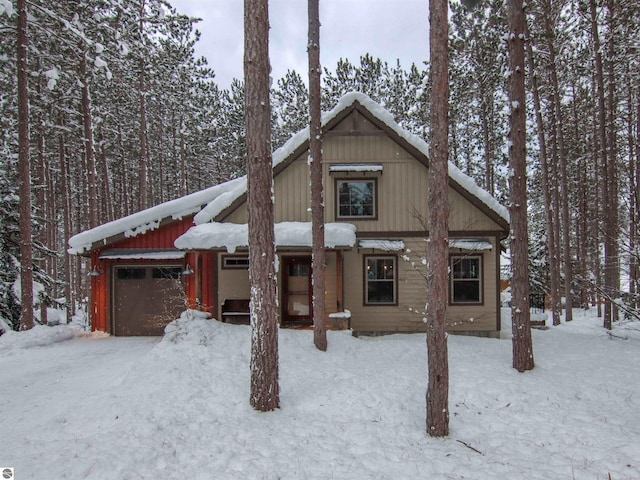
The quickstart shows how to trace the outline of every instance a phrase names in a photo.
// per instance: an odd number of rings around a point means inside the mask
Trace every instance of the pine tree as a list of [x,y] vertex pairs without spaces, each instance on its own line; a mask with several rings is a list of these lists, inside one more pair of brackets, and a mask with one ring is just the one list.
[[273,145],[275,150],[281,146],[295,134],[307,126],[309,118],[309,92],[300,75],[294,71],[288,70],[284,78],[278,80],[277,87],[272,93],[274,118],[273,129]]
[[429,301],[427,307],[428,386],[426,398],[427,432],[430,436],[447,436],[449,431],[448,389],[449,385],[448,358],[445,324],[448,284],[448,218],[449,214],[448,195],[448,109],[449,89],[448,66],[448,2],[444,0],[430,0],[430,48],[432,89],[431,106],[431,122],[429,180],[427,201],[429,208],[429,238],[428,261],[430,275],[427,284],[427,297]]
[[252,332],[251,351],[251,385],[250,402],[253,408],[263,411],[269,411],[279,407],[278,361],[278,331],[274,239],[274,210],[272,196],[273,180],[270,137],[270,124],[271,120],[269,94],[268,0],[245,0],[244,10],[245,26],[245,46],[244,63],[246,94],[246,115],[249,229],[249,272],[251,291],[250,307]]
[[511,283],[512,293],[512,319],[513,367],[520,372],[532,369],[534,365],[530,323],[529,292],[527,205],[526,148],[525,58],[524,50],[525,36],[525,20],[522,0],[509,0],[507,4],[508,16],[508,32],[507,39],[509,54],[508,70],[511,108],[509,136],[510,144],[509,153],[511,174],[509,179],[510,189],[510,203],[509,207],[511,224],[510,239],[511,265],[512,279]]
[[322,137],[320,89],[320,33],[319,0],[308,0],[308,9],[309,24],[308,33],[309,95],[310,124],[309,129],[310,178],[312,226],[312,263],[314,342],[315,346],[322,351],[326,351],[327,347],[325,299],[326,279],[326,261],[324,236],[324,213],[322,151]]
[[29,119],[28,66],[27,52],[29,43],[27,30],[28,22],[28,17],[26,0],[18,0],[17,7],[18,14],[17,39],[18,131],[18,160],[20,211],[20,265],[21,303],[20,330],[27,330],[33,328],[34,324],[33,313],[33,247],[31,215],[31,180],[29,150]]

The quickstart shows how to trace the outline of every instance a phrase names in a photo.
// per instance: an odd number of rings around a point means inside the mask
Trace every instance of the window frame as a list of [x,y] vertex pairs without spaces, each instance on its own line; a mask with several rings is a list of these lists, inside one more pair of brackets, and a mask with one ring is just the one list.
[[[480,306],[484,305],[484,255],[475,253],[471,254],[463,254],[457,253],[449,255],[449,305],[454,306]],[[478,285],[478,301],[458,301],[454,300],[455,284],[456,281],[470,282],[471,281],[477,281]],[[477,278],[454,278],[454,262],[465,259],[472,259],[478,261],[478,268],[479,270]]]
[[[370,177],[341,177],[335,179],[335,218],[342,220],[348,219],[351,220],[378,220],[378,179]],[[340,185],[343,183],[354,183],[356,182],[370,182],[373,186],[373,198],[372,202],[373,214],[360,216],[356,215],[340,215]]]
[[[249,266],[249,258],[248,254],[246,255],[222,255],[222,269],[241,270],[248,270]],[[230,260],[233,260],[237,263],[229,263]],[[246,258],[246,264],[244,261]],[[238,263],[241,261],[243,263]]]
[[[399,293],[398,284],[399,283],[398,276],[398,259],[397,255],[387,255],[373,254],[371,255],[363,255],[363,305],[368,307],[385,306],[397,306]],[[379,282],[389,281],[385,279],[374,279],[370,280],[368,277],[368,271],[369,260],[392,260],[394,272],[394,276],[392,280],[393,286],[393,302],[375,302],[369,301],[368,295],[369,289],[368,289],[370,281]]]

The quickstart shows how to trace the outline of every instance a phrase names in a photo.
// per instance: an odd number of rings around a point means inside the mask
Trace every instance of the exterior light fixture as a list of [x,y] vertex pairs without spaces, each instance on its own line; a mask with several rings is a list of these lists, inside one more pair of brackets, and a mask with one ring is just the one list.
[[92,269],[88,272],[88,276],[96,277],[101,275],[103,273],[98,269],[97,265],[94,265]]
[[191,268],[189,264],[187,264],[185,268],[182,272],[182,275],[189,275],[194,274],[194,270]]

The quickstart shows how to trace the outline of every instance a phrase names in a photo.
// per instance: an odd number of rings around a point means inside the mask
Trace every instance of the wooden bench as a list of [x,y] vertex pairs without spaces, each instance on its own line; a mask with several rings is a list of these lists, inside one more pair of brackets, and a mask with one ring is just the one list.
[[221,311],[222,321],[226,323],[245,324],[250,324],[250,309],[249,305],[250,301],[249,299],[225,299],[223,302]]

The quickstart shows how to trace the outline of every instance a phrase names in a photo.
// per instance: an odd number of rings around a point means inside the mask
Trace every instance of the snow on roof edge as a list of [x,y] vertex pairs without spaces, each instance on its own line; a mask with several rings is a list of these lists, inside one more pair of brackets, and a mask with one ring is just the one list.
[[70,238],[68,243],[70,247],[67,251],[71,254],[82,254],[90,250],[94,244],[102,242],[111,237],[123,234],[126,237],[133,237],[154,229],[158,228],[162,220],[169,218],[179,220],[189,215],[197,212],[206,204],[219,196],[236,187],[242,178],[228,181],[176,199],[168,201],[130,215],[98,226],[75,235]]
[[[417,149],[429,158],[429,148],[425,140],[401,127],[395,120],[393,116],[389,111],[366,95],[360,92],[350,92],[341,97],[335,107],[322,115],[322,123],[323,127],[341,112],[358,102],[399,136]],[[464,189],[476,197],[505,221],[509,223],[509,211],[485,190],[478,186],[473,179],[465,174],[449,160],[448,167],[449,176]],[[283,161],[309,137],[309,127],[306,127],[292,137],[281,147],[273,153],[273,166],[277,165]]]
[[[159,227],[161,220],[167,218],[180,219],[195,212],[194,222],[199,225],[212,220],[246,192],[246,175],[177,199],[172,200],[80,233],[70,238],[68,253],[73,254],[81,254],[91,249],[92,245],[116,235],[123,234],[128,237],[133,237]],[[350,92],[341,97],[333,109],[321,115],[323,127],[340,113],[357,102],[361,105],[398,135],[426,156],[429,157],[429,148],[424,140],[401,127],[395,120],[390,112],[362,92]],[[505,221],[509,223],[509,211],[450,161],[448,167],[449,176],[460,186],[478,199]],[[309,138],[309,127],[305,127],[293,136],[272,154],[272,163],[274,167],[283,162]]]
[[[237,249],[248,246],[248,227],[246,223],[241,224],[231,223],[212,222],[194,226],[174,241],[174,247],[183,250],[203,250],[224,248],[230,253],[234,253]],[[274,226],[275,243],[277,247],[312,247],[311,222],[278,222]],[[325,247],[329,248],[344,247],[354,247],[356,240],[356,228],[353,224],[341,222],[330,222],[325,224]]]
[[[398,135],[425,155],[429,157],[429,149],[427,144],[424,140],[401,127],[395,120],[389,111],[374,101],[368,96],[359,92],[350,92],[341,97],[333,109],[322,114],[322,125],[325,126],[340,113],[357,102],[369,111]],[[462,172],[450,161],[448,167],[449,177],[455,181],[462,188],[477,198],[491,210],[508,223],[509,219],[509,211],[496,200],[493,196],[477,185],[473,179]],[[207,205],[194,219],[197,225],[211,221],[225,209],[246,192],[246,183],[243,188],[238,187],[224,198],[220,196],[212,201],[212,205]],[[290,157],[309,137],[309,127],[305,127],[293,136],[282,146],[273,152],[272,157],[273,168],[277,166]]]

